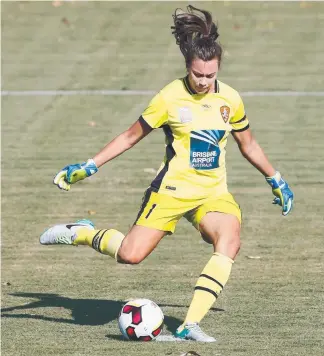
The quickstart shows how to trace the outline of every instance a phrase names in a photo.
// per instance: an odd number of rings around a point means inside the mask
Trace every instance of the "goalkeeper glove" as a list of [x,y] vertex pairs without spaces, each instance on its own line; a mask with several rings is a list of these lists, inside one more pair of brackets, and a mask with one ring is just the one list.
[[270,177],[266,177],[266,180],[268,184],[272,187],[272,191],[275,196],[274,201],[273,199],[273,204],[277,204],[282,207],[282,214],[285,216],[290,212],[293,206],[294,197],[293,193],[289,187],[288,183],[282,178],[280,173],[276,172],[275,176]]
[[70,186],[75,183],[88,177],[94,174],[98,171],[96,164],[93,159],[89,159],[88,161],[80,164],[69,165],[63,168],[54,178],[53,183],[59,187],[59,188],[67,191],[70,190]]

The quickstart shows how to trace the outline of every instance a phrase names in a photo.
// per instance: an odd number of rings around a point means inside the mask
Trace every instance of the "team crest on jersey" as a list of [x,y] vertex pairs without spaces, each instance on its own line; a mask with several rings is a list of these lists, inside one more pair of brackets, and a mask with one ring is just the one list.
[[228,120],[230,115],[230,108],[228,106],[224,105],[220,107],[220,112],[223,119],[226,124]]
[[179,109],[179,115],[181,123],[187,123],[192,122],[193,118],[192,112],[191,112],[190,108],[186,107],[182,107],[180,108]]

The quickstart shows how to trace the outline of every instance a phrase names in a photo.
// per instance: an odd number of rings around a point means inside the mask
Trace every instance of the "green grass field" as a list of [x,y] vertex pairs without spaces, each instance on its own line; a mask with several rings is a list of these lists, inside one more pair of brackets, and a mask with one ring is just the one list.
[[[175,234],[164,239],[154,253],[138,266],[120,265],[86,247],[45,247],[38,244],[39,235],[49,225],[90,217],[98,227],[113,227],[126,233],[136,217],[144,191],[154,176],[147,169],[158,168],[164,154],[164,137],[160,130],[152,133],[134,148],[101,169],[97,175],[72,187],[69,193],[59,191],[52,183],[52,178],[64,165],[83,161],[92,156],[111,139],[134,122],[150,100],[150,95],[126,96],[79,95],[75,96],[2,96],[2,356],[87,355],[167,355],[178,356],[191,350],[202,356],[322,355],[324,344],[323,236],[324,226],[323,154],[324,150],[323,97],[310,96],[294,97],[251,96],[243,98],[253,132],[273,163],[286,177],[297,196],[293,214],[283,218],[279,209],[271,205],[272,193],[262,176],[242,158],[233,140],[229,141],[227,160],[230,189],[243,209],[242,248],[225,291],[201,325],[205,330],[219,339],[218,344],[176,343],[138,343],[121,341],[116,318],[125,299],[140,297],[152,299],[160,305],[166,316],[165,333],[173,332],[185,315],[196,279],[212,253],[210,246],[202,242],[197,233],[186,221],[180,221]],[[31,2],[2,2],[2,90],[70,90],[75,89],[156,90],[185,73],[183,60],[170,32],[171,14],[176,7],[184,7],[188,2],[69,2],[56,7],[50,2]],[[226,53],[219,78],[240,91],[323,91],[324,35],[324,3],[290,2],[193,2],[192,4],[212,11],[217,18]],[[261,256],[250,260],[248,256]]]

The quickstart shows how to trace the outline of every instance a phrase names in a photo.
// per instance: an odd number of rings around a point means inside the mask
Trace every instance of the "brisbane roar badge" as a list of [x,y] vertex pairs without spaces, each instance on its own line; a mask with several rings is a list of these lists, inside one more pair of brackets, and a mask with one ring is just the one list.
[[220,107],[220,112],[223,119],[226,124],[228,120],[230,115],[230,108],[227,106],[225,105]]

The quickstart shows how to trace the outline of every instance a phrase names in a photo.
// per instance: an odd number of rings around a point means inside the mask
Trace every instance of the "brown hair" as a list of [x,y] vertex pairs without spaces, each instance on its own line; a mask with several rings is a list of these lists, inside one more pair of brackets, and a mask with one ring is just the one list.
[[174,22],[174,26],[171,27],[172,33],[176,39],[176,44],[179,45],[181,51],[185,58],[187,68],[189,68],[193,59],[198,58],[207,61],[218,58],[220,64],[222,57],[222,47],[216,41],[219,36],[217,27],[212,19],[212,15],[207,11],[199,9],[189,5],[186,12],[180,9],[176,9],[173,16]]

